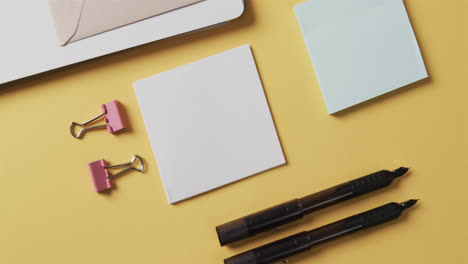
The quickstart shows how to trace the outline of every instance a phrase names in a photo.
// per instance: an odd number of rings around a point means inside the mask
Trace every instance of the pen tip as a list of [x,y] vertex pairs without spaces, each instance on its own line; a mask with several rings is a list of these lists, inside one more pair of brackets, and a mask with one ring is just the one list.
[[393,173],[395,178],[399,177],[403,175],[407,172],[408,172],[409,168],[405,167],[401,167],[397,169],[392,172]]
[[420,199],[413,199],[406,201],[402,203],[400,203],[401,208],[404,210],[409,208],[415,205],[419,200]]

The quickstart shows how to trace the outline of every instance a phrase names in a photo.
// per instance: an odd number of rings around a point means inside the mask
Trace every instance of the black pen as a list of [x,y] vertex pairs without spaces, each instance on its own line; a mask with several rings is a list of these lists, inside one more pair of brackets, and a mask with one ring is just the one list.
[[271,243],[240,254],[224,260],[224,264],[265,264],[270,263],[284,259],[292,255],[308,250],[312,247],[336,238],[378,225],[398,218],[403,211],[413,206],[418,200],[410,200],[402,203],[390,203],[376,208],[344,219],[321,227],[313,230],[299,233]]
[[302,198],[292,200],[287,202],[218,226],[216,229],[220,243],[222,246],[259,233],[268,230],[278,229],[280,225],[302,218],[305,215],[321,209],[338,203],[373,191],[390,185],[394,179],[401,176],[407,172],[408,168],[402,167],[393,171],[383,170],[371,174],[330,188]]

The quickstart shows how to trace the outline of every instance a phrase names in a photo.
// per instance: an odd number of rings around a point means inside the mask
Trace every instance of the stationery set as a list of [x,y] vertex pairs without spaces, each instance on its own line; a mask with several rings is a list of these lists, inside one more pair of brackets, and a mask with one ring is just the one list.
[[[250,45],[246,44],[191,63],[135,81],[133,85],[167,199],[171,205],[203,193],[286,164],[284,156]],[[32,1],[26,6],[24,0],[20,0],[7,4],[0,4],[0,21],[10,19],[21,12],[35,20],[34,24],[17,23],[4,33],[7,47],[0,52],[0,66],[10,65],[7,70],[0,73],[0,84],[146,43],[223,24],[242,15],[245,5],[244,0],[131,0],[62,0]],[[294,12],[329,114],[333,114],[360,103],[428,77],[417,42],[402,0],[309,0],[295,6]],[[215,227],[219,242],[223,246],[269,230],[276,230],[282,225],[329,206],[388,186],[395,179],[407,173],[409,168],[402,167],[392,171],[382,170],[305,197],[294,199]],[[225,264],[252,264],[275,263],[327,241],[398,218],[402,212],[416,204],[417,200],[412,199],[405,202],[387,204],[310,231],[305,231],[225,259]],[[85,144],[91,130],[104,129],[117,136],[125,131],[128,121],[124,118],[122,105],[117,99],[102,105],[99,114],[84,122],[72,122],[69,128],[71,135]],[[130,171],[144,172],[146,164],[143,158],[135,154],[130,162],[112,165],[102,159],[87,164],[95,192],[112,192],[112,179]],[[123,169],[115,174],[110,171],[118,168]]]

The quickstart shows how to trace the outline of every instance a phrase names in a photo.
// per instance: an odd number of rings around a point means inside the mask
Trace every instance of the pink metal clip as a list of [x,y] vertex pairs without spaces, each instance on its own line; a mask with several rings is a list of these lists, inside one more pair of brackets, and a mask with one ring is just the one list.
[[108,103],[102,105],[102,109],[104,114],[105,114],[104,118],[107,124],[107,128],[109,133],[113,133],[121,130],[125,128],[125,126],[124,122],[122,118],[120,102],[116,100],[115,100]]
[[88,164],[88,168],[90,172],[92,179],[96,192],[99,192],[103,190],[108,189],[112,187],[110,180],[108,179],[109,175],[105,165],[107,165],[106,161],[102,159],[103,160],[96,161]]
[[[92,119],[81,124],[80,123],[72,122],[70,125],[70,131],[73,137],[77,138],[81,138],[84,133],[88,130],[102,128],[107,128],[109,133],[114,133],[123,129],[126,127],[123,118],[122,113],[122,109],[119,101],[114,100],[101,106],[103,113],[100,114]],[[103,125],[99,125],[90,127],[85,127],[89,124],[102,117],[104,117],[104,119],[107,124]],[[74,126],[79,126],[84,127],[78,134],[74,134]]]
[[[88,164],[88,167],[94,186],[96,192],[100,192],[104,190],[109,189],[112,187],[110,180],[118,176],[131,170],[135,170],[141,172],[144,170],[144,162],[142,158],[138,155],[134,155],[131,161],[127,163],[116,165],[109,166],[106,161],[102,159]],[[115,174],[109,175],[108,169],[116,168],[119,167],[127,167],[127,168]],[[132,166],[138,160],[141,164],[140,168],[136,168]]]

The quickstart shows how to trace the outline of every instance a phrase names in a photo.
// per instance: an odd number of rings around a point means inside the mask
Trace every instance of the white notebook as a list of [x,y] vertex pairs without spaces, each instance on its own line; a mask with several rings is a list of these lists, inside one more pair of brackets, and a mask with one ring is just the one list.
[[285,160],[249,45],[245,45],[153,76],[134,83],[135,90],[163,184],[169,202],[174,203],[244,178],[284,164]]
[[199,30],[221,24],[239,17],[244,11],[244,0],[206,0],[131,24],[62,46],[58,43],[55,29],[47,0],[6,0],[0,2],[0,31],[1,35],[0,50],[0,84],[48,71],[129,48],[182,34]]

